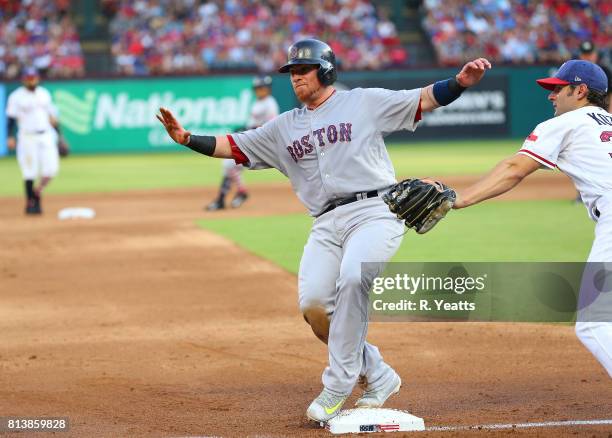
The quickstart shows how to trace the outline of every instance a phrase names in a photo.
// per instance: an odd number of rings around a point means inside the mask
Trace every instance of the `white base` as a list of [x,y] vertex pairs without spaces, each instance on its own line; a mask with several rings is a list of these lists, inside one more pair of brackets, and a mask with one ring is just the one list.
[[424,420],[405,411],[391,409],[377,408],[360,408],[345,410],[324,424],[326,429],[333,434],[356,433],[383,432],[414,431],[421,431],[425,430]]
[[85,207],[71,207],[62,209],[58,213],[58,219],[62,220],[75,219],[93,219],[95,216],[95,212],[93,209]]

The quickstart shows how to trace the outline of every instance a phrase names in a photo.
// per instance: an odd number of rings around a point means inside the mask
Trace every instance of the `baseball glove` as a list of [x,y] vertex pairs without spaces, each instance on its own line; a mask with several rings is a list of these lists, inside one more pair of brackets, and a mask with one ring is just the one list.
[[70,154],[70,149],[68,144],[64,138],[64,137],[60,135],[57,142],[57,146],[60,157],[66,157]]
[[433,228],[447,213],[452,207],[456,199],[456,193],[450,188],[439,182],[432,184],[423,181],[419,179],[408,179],[402,181],[397,184],[386,194],[382,198],[389,208],[399,219],[404,220],[407,227],[415,229],[417,233],[424,234]]

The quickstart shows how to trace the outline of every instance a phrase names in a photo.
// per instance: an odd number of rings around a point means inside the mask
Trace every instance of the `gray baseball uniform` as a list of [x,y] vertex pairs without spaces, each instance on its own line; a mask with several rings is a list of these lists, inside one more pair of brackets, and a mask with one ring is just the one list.
[[[377,348],[365,341],[368,323],[368,291],[374,278],[400,246],[404,225],[390,211],[379,196],[369,197],[364,192],[383,191],[397,182],[383,138],[387,134],[401,129],[415,130],[419,119],[420,90],[359,89],[337,91],[316,109],[299,108],[284,113],[257,129],[229,136],[237,162],[243,162],[252,169],[276,168],[289,178],[296,194],[314,217],[313,226],[301,260],[299,274],[299,303],[302,311],[312,306],[323,306],[331,317],[328,345],[329,351],[329,364],[323,375],[323,385],[330,391],[341,395],[351,393],[359,375],[365,376],[371,386],[383,381],[393,372],[385,363]],[[357,195],[362,199],[328,211],[329,204]],[[374,272],[362,272],[361,262],[380,262]]]

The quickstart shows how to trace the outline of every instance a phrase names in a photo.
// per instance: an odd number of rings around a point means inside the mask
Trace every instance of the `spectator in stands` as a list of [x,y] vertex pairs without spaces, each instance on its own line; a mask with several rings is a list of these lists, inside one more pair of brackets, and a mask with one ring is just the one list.
[[345,0],[341,1],[317,0],[302,2],[295,0],[271,0],[259,2],[248,0],[217,1],[195,0],[107,0],[116,10],[111,26],[112,48],[116,69],[119,73],[132,75],[137,74],[197,73],[215,69],[257,69],[264,72],[271,71],[286,60],[286,50],[292,41],[314,35],[329,41],[345,69],[377,69],[406,62],[407,54],[401,45],[395,26],[385,11],[378,11],[373,2],[362,0]]
[[84,60],[79,41],[77,31],[68,14],[69,6],[69,0],[25,0],[20,2],[4,0],[0,0],[0,77],[7,79],[17,78],[25,65],[33,65],[47,77],[69,77],[82,76],[84,72]]
[[440,64],[445,65],[455,65],[473,57],[475,52],[480,56],[485,56],[496,63],[521,63],[550,62],[558,63],[570,57],[571,53],[576,50],[581,40],[590,39],[602,47],[610,48],[612,44],[608,31],[612,14],[612,7],[610,1],[598,0],[570,2],[557,0],[543,0],[537,1],[515,0],[485,1],[458,0],[453,2],[448,2],[441,0],[424,0],[423,7],[424,12],[423,25],[430,36]]

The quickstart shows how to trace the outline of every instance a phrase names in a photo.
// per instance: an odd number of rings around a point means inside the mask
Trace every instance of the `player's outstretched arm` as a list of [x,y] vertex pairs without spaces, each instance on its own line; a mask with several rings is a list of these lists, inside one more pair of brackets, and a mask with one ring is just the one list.
[[453,78],[446,79],[424,87],[421,91],[421,110],[424,112],[429,112],[441,106],[446,106],[458,98],[464,90],[478,83],[482,78],[487,70],[491,68],[491,64],[486,58],[478,58],[465,64],[459,73]]
[[197,152],[218,158],[232,158],[231,146],[226,135],[213,137],[211,136],[192,136],[191,132],[185,130],[172,113],[171,111],[165,108],[160,108],[160,114],[156,114],[157,119],[161,122],[171,138],[177,143],[184,145]]
[[541,165],[536,161],[522,154],[517,154],[502,161],[495,166],[488,174],[472,185],[463,190],[456,192],[457,196],[453,208],[458,209],[467,207],[473,205],[490,198],[498,196],[510,190],[518,184],[527,176],[537,170]]

